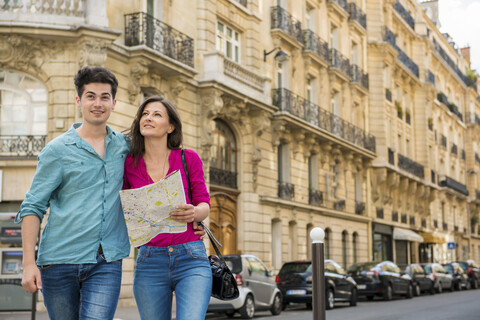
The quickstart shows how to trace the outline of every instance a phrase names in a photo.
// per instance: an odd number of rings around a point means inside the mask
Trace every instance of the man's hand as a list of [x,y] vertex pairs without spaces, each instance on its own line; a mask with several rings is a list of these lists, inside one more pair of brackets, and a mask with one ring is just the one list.
[[42,289],[42,283],[41,278],[40,271],[36,265],[32,264],[33,265],[24,266],[22,281],[22,286],[26,292],[33,293],[37,291]]

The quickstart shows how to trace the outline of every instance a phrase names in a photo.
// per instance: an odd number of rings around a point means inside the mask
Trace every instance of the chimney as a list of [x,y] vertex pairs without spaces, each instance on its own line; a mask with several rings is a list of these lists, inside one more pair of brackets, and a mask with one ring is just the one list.
[[468,46],[460,49],[461,53],[461,54],[467,61],[470,66],[471,61],[470,58],[470,47]]

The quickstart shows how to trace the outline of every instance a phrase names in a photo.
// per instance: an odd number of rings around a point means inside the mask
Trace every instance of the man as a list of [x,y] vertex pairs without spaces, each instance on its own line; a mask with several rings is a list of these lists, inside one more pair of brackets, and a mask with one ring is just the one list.
[[[109,70],[99,67],[86,67],[79,70],[74,80],[77,92],[76,103],[83,115],[83,122],[75,124],[67,132],[48,143],[38,157],[38,166],[31,187],[17,215],[16,222],[22,221],[22,236],[24,252],[22,285],[27,292],[42,290],[44,300],[50,319],[113,319],[118,301],[121,283],[122,259],[129,255],[130,246],[119,196],[123,181],[124,160],[128,152],[128,146],[123,134],[115,132],[105,125],[116,104],[115,97],[118,85],[117,79]],[[49,216],[40,241],[37,261],[35,261],[35,247],[39,226],[49,206]]]

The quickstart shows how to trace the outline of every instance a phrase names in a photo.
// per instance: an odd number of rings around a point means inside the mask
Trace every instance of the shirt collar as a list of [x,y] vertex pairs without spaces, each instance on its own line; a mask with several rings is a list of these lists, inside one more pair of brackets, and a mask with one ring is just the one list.
[[[83,141],[83,140],[78,134],[75,130],[83,124],[81,123],[74,123],[71,127],[66,133],[65,136],[66,134],[65,144],[74,144],[81,145]],[[116,132],[114,131],[107,125],[106,127],[107,131],[106,142],[107,143],[112,140],[113,136],[116,136]]]

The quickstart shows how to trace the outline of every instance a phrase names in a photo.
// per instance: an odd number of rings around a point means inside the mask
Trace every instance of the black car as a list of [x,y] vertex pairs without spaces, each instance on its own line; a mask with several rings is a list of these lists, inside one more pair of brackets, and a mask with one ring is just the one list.
[[471,260],[466,260],[468,261],[458,262],[468,275],[472,289],[478,289],[478,288],[480,284],[480,267],[475,261]]
[[[285,308],[290,303],[306,303],[308,308],[312,308],[312,263],[309,261],[292,261],[284,264],[280,270],[276,278],[277,285],[281,292],[283,297],[283,304]],[[332,260],[325,260],[324,265],[326,309],[330,309],[334,308],[336,302],[349,302],[351,306],[357,305],[357,287],[355,282],[343,269],[339,264]]]
[[368,300],[373,300],[375,296],[383,297],[384,300],[391,300],[394,295],[403,295],[407,298],[412,298],[413,294],[413,288],[410,276],[401,273],[400,269],[397,265],[390,261],[385,261],[381,262],[369,262],[351,265],[348,269],[348,272],[354,279],[357,284],[359,297],[361,295],[366,296]]
[[457,263],[451,263],[447,264],[443,264],[444,269],[449,273],[452,275],[452,285],[455,289],[459,291],[463,289],[470,289],[471,284],[468,276],[462,267]]
[[427,275],[424,270],[422,266],[418,264],[409,264],[404,268],[403,273],[408,274],[412,280],[413,292],[415,296],[419,296],[422,292],[427,292],[431,294],[435,294],[435,289],[434,282],[431,276]]

